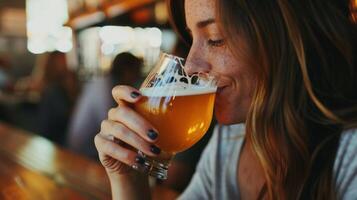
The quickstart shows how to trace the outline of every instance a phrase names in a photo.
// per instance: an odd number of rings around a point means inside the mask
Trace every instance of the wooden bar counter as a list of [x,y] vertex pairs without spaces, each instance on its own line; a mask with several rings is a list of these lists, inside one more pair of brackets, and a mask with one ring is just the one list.
[[26,200],[30,199],[43,200],[59,200],[66,199],[64,200],[99,199],[111,199],[109,183],[103,167],[100,164],[66,150],[41,137],[15,128],[0,122],[0,199]]

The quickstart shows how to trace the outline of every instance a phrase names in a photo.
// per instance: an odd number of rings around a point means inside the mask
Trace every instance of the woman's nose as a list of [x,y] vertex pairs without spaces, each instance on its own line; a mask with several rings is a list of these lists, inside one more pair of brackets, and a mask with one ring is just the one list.
[[210,70],[210,66],[208,62],[203,54],[203,52],[193,46],[191,48],[185,63],[185,72],[189,75],[193,75],[191,74],[203,72],[208,73]]

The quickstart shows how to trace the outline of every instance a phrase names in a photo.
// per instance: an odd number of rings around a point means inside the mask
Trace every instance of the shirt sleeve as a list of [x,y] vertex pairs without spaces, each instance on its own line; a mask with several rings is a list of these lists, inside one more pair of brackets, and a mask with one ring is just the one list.
[[342,134],[334,168],[335,168],[336,184],[337,189],[338,193],[338,199],[348,200],[353,199],[357,199],[357,129],[353,130],[345,132],[347,133]]
[[192,200],[190,199],[201,200],[212,199],[213,191],[213,183],[215,164],[217,153],[218,144],[219,126],[216,126],[214,130],[213,134],[208,144],[203,152],[200,160],[198,164],[195,172],[188,187],[178,199],[181,200]]
[[109,107],[106,102],[106,91],[99,82],[93,82],[95,81],[89,83],[84,87],[83,92],[80,97],[76,105],[75,110],[70,123],[69,128],[67,142],[68,147],[73,150],[80,153],[93,157],[97,157],[97,152],[94,145],[93,140],[95,136],[100,130],[100,124],[102,120],[106,117]]

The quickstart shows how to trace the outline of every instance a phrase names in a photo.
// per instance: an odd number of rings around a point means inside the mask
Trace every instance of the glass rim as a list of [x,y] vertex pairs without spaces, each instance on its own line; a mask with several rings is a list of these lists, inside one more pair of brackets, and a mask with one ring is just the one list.
[[[160,54],[159,59],[167,58],[170,59],[177,60],[181,61],[180,63],[181,67],[185,70],[186,73],[185,66],[182,62],[181,64],[182,61],[186,61],[186,58],[185,58],[168,53],[161,51]],[[210,80],[211,79],[213,78],[216,83],[218,83],[219,77],[220,76],[215,75],[215,73],[206,72],[200,71],[201,72],[196,72],[192,74],[190,74],[190,76],[194,75],[194,74],[207,76]]]
[[182,57],[171,54],[165,52],[161,52],[160,55],[160,57],[167,57],[171,59],[176,59],[185,61],[186,59]]

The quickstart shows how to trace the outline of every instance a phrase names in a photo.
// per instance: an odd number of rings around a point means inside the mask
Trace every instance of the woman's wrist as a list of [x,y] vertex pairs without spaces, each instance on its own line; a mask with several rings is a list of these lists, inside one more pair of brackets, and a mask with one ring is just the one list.
[[148,176],[144,174],[136,172],[137,171],[133,171],[128,173],[122,174],[108,173],[108,175],[110,182],[112,192],[112,196],[113,200],[120,199],[150,199],[151,195],[149,186],[148,181]]

